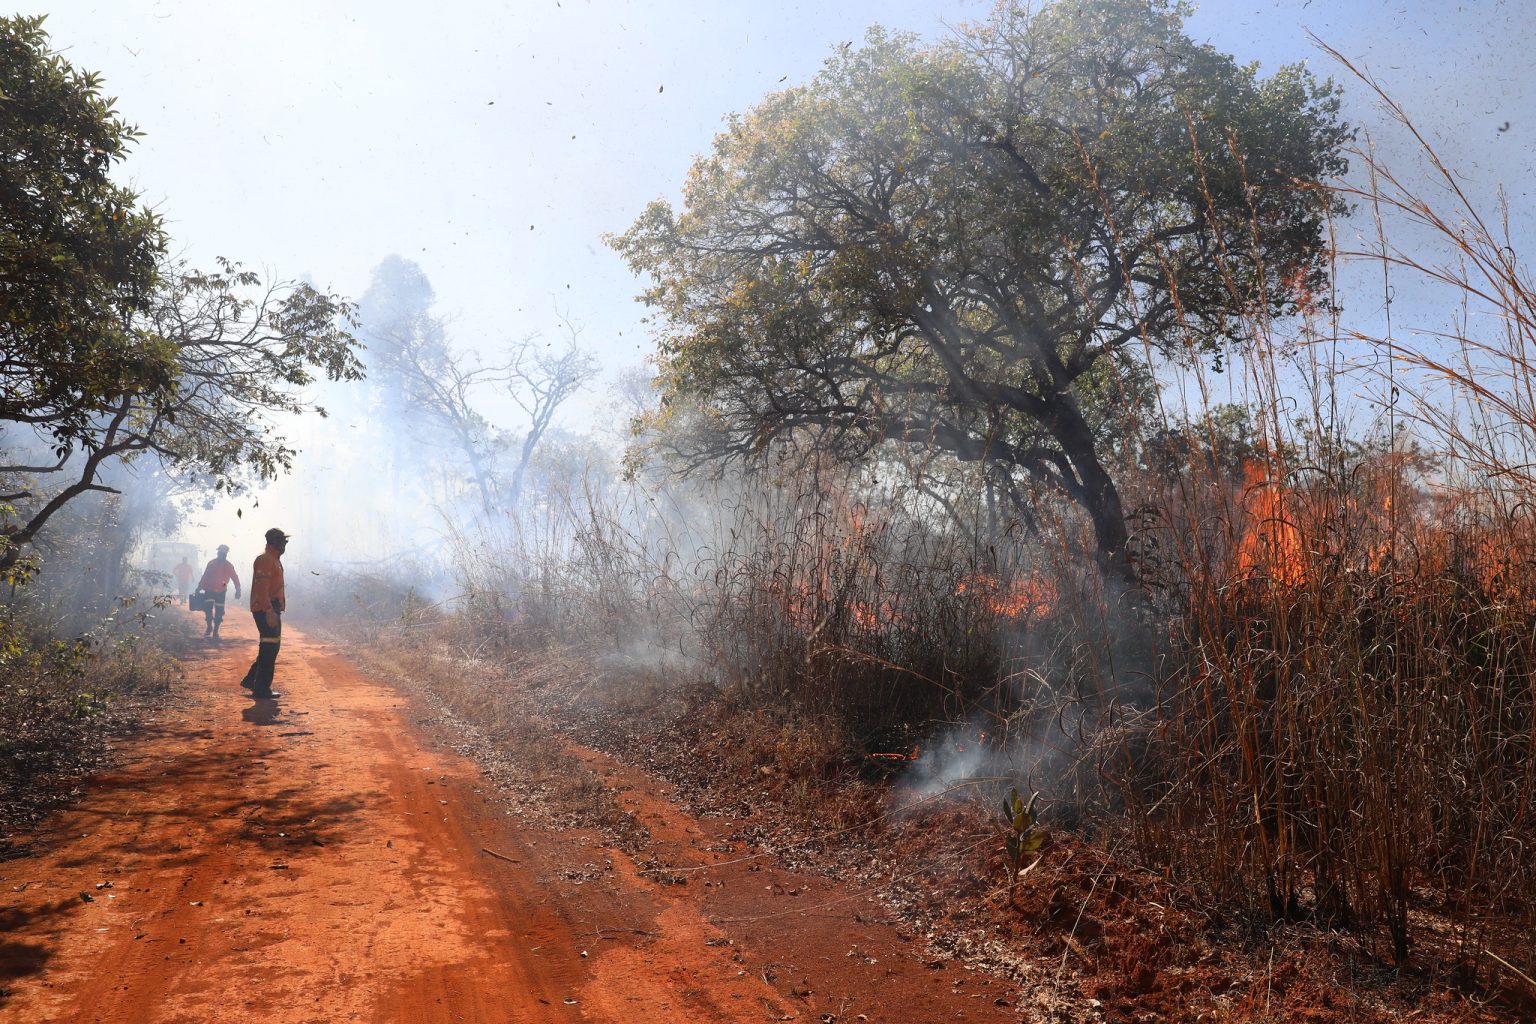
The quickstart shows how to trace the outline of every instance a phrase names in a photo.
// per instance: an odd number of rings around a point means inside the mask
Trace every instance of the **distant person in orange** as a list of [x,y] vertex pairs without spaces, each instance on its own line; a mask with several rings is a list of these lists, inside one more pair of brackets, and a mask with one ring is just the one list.
[[191,593],[191,582],[195,571],[184,556],[180,563],[173,568],[173,575],[178,585],[178,599],[184,599]]
[[215,559],[208,562],[197,588],[205,595],[203,607],[205,615],[205,637],[219,638],[219,631],[225,612],[226,588],[232,581],[236,599],[241,596],[241,583],[233,564],[227,560],[228,545],[218,545]]
[[264,553],[255,559],[250,590],[250,605],[260,637],[258,655],[240,684],[252,691],[253,699],[273,699],[282,695],[272,690],[275,665],[281,642],[281,616],[285,608],[284,572],[281,561],[289,536],[274,527],[265,533],[266,547]]

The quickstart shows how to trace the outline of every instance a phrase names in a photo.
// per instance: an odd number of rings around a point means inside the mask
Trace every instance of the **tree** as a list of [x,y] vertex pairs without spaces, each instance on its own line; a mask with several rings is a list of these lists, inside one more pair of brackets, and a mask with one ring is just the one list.
[[1088,513],[1104,568],[1132,578],[1121,499],[1103,450],[1113,410],[1148,379],[1147,350],[1177,353],[1224,344],[1242,317],[1288,313],[1301,287],[1319,287],[1326,273],[1325,220],[1338,206],[1312,184],[1345,169],[1336,92],[1295,66],[1267,78],[1183,34],[1184,7],[1159,0],[1062,0],[1038,10],[1004,1],[989,21],[934,45],[872,29],[863,49],[842,48],[810,85],[773,94],[723,132],[688,175],[681,213],[657,201],[612,245],[655,284],[642,298],[657,311],[662,394],[670,410],[695,410],[706,425],[691,458],[748,458],[786,436],[857,459],[888,443],[922,444],[995,469],[1009,485],[1032,482],[1069,499]]
[[301,393],[319,371],[334,380],[360,377],[354,342],[345,329],[350,310],[342,300],[304,285],[262,286],[256,275],[224,261],[214,273],[201,273],[164,261],[165,240],[158,216],[139,206],[139,195],[111,180],[111,172],[140,134],[120,119],[95,74],[78,71],[49,48],[42,18],[0,17],[0,289],[0,462],[0,505],[11,520],[0,534],[0,572],[13,573],[23,550],[55,515],[84,493],[118,491],[108,480],[150,458],[171,473],[207,475],[221,490],[236,487],[251,476],[268,479],[289,467],[295,453],[275,432],[269,415],[316,409]]
[[[486,517],[495,513],[499,496],[498,461],[503,449],[516,449],[507,484],[506,503],[514,509],[520,504],[527,467],[559,408],[597,374],[596,360],[578,346],[578,329],[566,318],[567,343],[557,349],[533,333],[510,345],[504,361],[485,364],[476,353],[457,353],[451,348],[445,321],[431,311],[434,293],[423,271],[413,262],[391,254],[376,268],[373,281],[361,304],[375,386],[382,392],[386,413],[398,422],[411,422],[413,441],[451,451],[468,466]],[[475,392],[504,396],[527,417],[527,430],[519,437],[497,429],[475,406]]]
[[164,241],[158,216],[139,206],[136,193],[111,181],[111,172],[140,134],[118,116],[97,75],[78,71],[49,49],[42,17],[0,17],[0,212],[0,422],[31,424],[62,451],[92,433],[96,418],[129,392],[170,386],[174,353],[155,339],[128,330],[126,320],[149,309]]
[[[125,319],[124,329],[169,354],[169,383],[161,387],[125,383],[55,449],[57,461],[0,466],[4,479],[31,478],[35,483],[7,497],[16,502],[19,521],[11,525],[0,553],[0,573],[14,566],[22,550],[60,510],[84,493],[117,491],[102,478],[110,468],[151,458],[175,473],[204,473],[216,490],[235,490],[252,477],[267,481],[290,469],[296,453],[277,432],[271,414],[325,413],[303,394],[319,373],[332,380],[361,380],[356,342],[345,329],[351,309],[337,297],[304,284],[263,284],[257,274],[223,261],[218,272],[204,273],[181,267],[167,268],[148,308]],[[9,453],[29,450],[14,426],[0,433],[0,445]]]
[[[489,516],[494,509],[495,485],[492,469],[495,439],[491,424],[475,409],[472,393],[479,388],[502,381],[502,368],[481,365],[450,350],[446,322],[431,311],[435,294],[425,274],[416,263],[391,254],[375,269],[373,282],[360,303],[361,318],[369,344],[370,375],[380,396],[384,419],[393,426],[408,424],[411,445],[444,449],[467,464],[483,512]],[[398,483],[401,445],[391,445],[392,468]],[[432,460],[441,466],[441,457]]]
[[558,349],[547,343],[541,346],[536,336],[527,337],[518,345],[505,369],[506,393],[527,417],[528,425],[518,449],[518,456],[511,478],[511,503],[515,509],[521,504],[526,473],[537,447],[549,429],[559,407],[597,376],[598,366],[593,356],[578,346],[579,329],[567,318],[562,318],[568,337],[567,343]]

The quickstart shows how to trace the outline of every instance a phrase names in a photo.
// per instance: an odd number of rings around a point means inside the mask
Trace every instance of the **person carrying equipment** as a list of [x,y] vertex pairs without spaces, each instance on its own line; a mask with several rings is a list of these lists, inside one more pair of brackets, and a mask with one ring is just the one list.
[[203,594],[203,609],[205,616],[205,637],[219,638],[219,631],[225,612],[226,587],[232,582],[236,599],[241,596],[241,583],[233,564],[226,559],[230,546],[221,544],[217,548],[216,558],[208,562],[198,585],[198,591]]
[[266,546],[264,553],[256,558],[253,566],[250,605],[260,637],[258,655],[240,684],[251,690],[254,699],[273,699],[282,695],[271,690],[276,661],[281,641],[281,616],[285,608],[284,574],[281,559],[289,537],[279,529],[274,528],[265,532]]

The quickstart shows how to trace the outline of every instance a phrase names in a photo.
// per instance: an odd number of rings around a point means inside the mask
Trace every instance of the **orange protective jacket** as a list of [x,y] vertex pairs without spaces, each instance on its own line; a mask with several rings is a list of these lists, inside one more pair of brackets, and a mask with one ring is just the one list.
[[255,559],[250,590],[250,607],[253,612],[284,611],[285,604],[284,574],[279,552],[269,544],[264,553]]
[[223,593],[231,581],[238,592],[241,586],[240,580],[232,563],[226,559],[216,558],[208,562],[198,585],[198,590]]

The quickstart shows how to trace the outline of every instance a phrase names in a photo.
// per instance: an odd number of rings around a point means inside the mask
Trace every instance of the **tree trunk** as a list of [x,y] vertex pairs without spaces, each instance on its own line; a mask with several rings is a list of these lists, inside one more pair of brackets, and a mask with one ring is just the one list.
[[1098,457],[1092,432],[1071,395],[1060,395],[1052,404],[1051,414],[1044,422],[1062,448],[1076,474],[1082,492],[1076,496],[1089,516],[1094,529],[1096,553],[1102,572],[1139,590],[1139,576],[1129,557],[1129,533],[1118,489],[1111,476]]
[[1081,493],[1077,496],[1093,523],[1097,560],[1106,584],[1107,613],[1104,653],[1106,658],[1097,699],[1145,709],[1152,702],[1157,646],[1148,616],[1150,604],[1129,551],[1129,533],[1118,488],[1097,454],[1092,432],[1070,395],[1062,395],[1056,403],[1049,427],[1075,470]]
[[132,537],[123,519],[121,498],[117,495],[109,495],[104,498],[101,530],[103,537],[109,538],[105,544],[100,568],[101,590],[104,601],[104,610],[109,610],[122,595],[123,571]]

